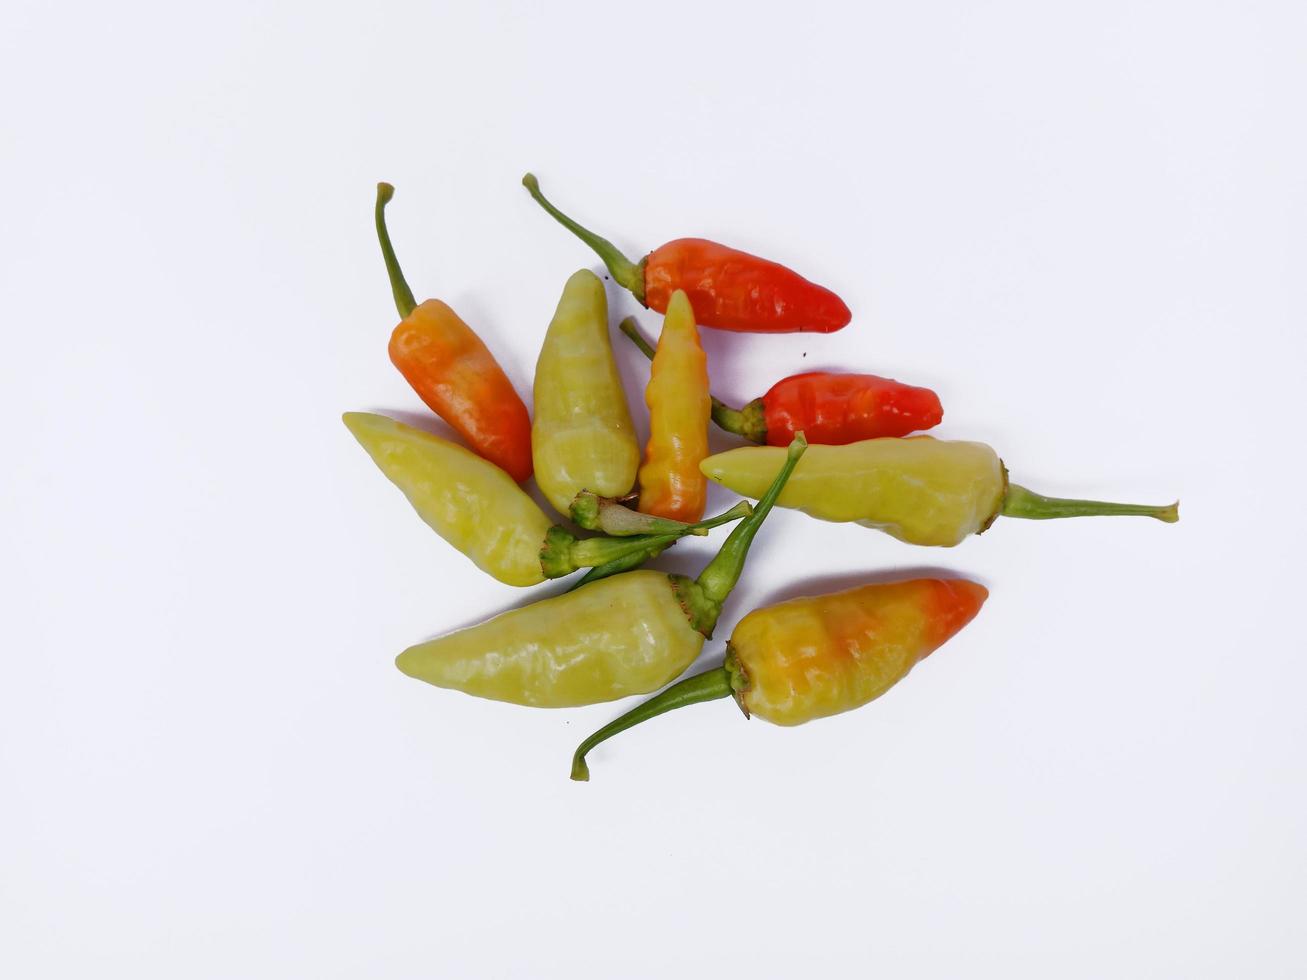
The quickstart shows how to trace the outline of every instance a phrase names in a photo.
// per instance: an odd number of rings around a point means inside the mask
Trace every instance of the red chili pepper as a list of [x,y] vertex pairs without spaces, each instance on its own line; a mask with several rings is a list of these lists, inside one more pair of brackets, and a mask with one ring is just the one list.
[[724,330],[767,333],[804,332],[830,333],[847,325],[852,317],[847,306],[835,293],[774,262],[705,239],[687,238],[668,242],[634,264],[610,242],[576,223],[545,199],[534,176],[527,173],[522,182],[536,201],[552,216],[590,246],[604,262],[615,280],[644,305],[664,314],[673,292],[683,289],[690,301],[700,325]]
[[426,405],[449,423],[477,454],[501,467],[517,482],[525,481],[532,473],[531,423],[525,404],[484,342],[450,307],[436,299],[417,304],[398,264],[385,223],[384,209],[395,191],[390,184],[379,182],[375,207],[375,225],[401,322],[394,329],[389,346],[390,358]]
[[[733,409],[714,397],[712,401],[712,418],[720,428],[760,444],[787,446],[797,432],[803,431],[810,444],[842,445],[880,437],[899,437],[934,427],[942,420],[943,410],[936,392],[874,375],[810,372],[791,376],[776,383],[765,395],[749,402],[741,409]],[[623,333],[651,359],[655,351],[640,333],[633,318],[627,318],[619,325]]]

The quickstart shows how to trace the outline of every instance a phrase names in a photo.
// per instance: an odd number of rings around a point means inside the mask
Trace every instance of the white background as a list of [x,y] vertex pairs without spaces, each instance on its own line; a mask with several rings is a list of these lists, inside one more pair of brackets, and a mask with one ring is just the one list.
[[[9,0],[0,19],[3,537],[0,541],[0,973],[7,977],[1302,977],[1304,779],[1303,502],[1304,39],[1307,15],[1298,3],[454,4],[52,4]],[[417,296],[442,296],[482,333],[523,392],[564,278],[595,259],[535,207],[517,181],[532,168],[555,199],[636,256],[671,238],[698,233],[775,258],[838,290],[856,315],[836,336],[705,335],[717,394],[740,403],[800,368],[871,370],[938,389],[948,413],[939,435],[990,441],[1020,481],[1038,490],[1153,502],[1182,498],[1183,521],[1003,522],[952,551],[914,549],[871,531],[775,514],[700,666],[712,664],[739,615],[778,596],[925,568],[979,578],[993,597],[970,628],[874,706],[801,729],[778,730],[717,702],[662,719],[594,753],[590,785],[566,779],[573,744],[629,704],[550,712],[480,701],[403,678],[391,660],[405,645],[554,590],[514,591],[482,576],[421,524],[339,424],[343,409],[426,414],[384,354],[394,315],[370,220],[375,181],[396,183],[391,230]],[[662,567],[697,570],[722,535],[679,548]],[[647,367],[618,341],[635,407]],[[612,289],[613,321],[636,305]]]

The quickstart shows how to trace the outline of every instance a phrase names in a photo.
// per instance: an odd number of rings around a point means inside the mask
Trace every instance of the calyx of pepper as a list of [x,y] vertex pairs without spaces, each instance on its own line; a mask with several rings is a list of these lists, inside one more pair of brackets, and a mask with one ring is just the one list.
[[738,655],[732,646],[728,642],[723,668],[729,677],[730,685],[735,702],[747,720],[752,717],[744,700],[744,694],[750,690],[751,682],[746,669],[739,659]]

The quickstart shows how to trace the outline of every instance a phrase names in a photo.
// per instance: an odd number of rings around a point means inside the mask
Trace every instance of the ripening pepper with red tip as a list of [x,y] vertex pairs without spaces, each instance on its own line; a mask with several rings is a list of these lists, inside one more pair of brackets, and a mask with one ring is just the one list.
[[542,196],[537,179],[529,173],[521,181],[541,207],[593,249],[604,262],[616,282],[630,291],[643,306],[665,313],[672,295],[679,289],[686,293],[701,325],[731,331],[768,333],[809,332],[829,333],[847,326],[852,316],[847,306],[834,292],[777,263],[699,237],[678,239],[656,248],[637,263],[629,260],[610,242],[576,223]]
[[573,758],[572,779],[588,780],[587,752],[617,733],[670,710],[700,702],[733,696],[747,717],[756,716],[781,726],[792,726],[858,708],[885,693],[918,663],[956,634],[975,617],[989,594],[984,586],[962,579],[918,579],[884,584],[869,584],[833,594],[793,599],[751,612],[738,623],[729,641],[723,666],[680,681],[593,734],[579,746]]

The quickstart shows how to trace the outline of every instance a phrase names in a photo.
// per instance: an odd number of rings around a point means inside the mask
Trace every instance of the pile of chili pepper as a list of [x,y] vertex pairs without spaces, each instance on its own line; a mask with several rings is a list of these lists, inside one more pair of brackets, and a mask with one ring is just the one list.
[[[734,627],[719,668],[677,681],[704,648],[743,569],[751,545],[774,506],[797,509],[822,521],[864,524],[912,544],[950,547],[987,530],[998,517],[1044,519],[1086,516],[1143,516],[1177,522],[1179,505],[1151,506],[1043,496],[1009,481],[1007,467],[990,446],[920,435],[942,422],[943,408],[935,392],[870,373],[808,372],[791,375],[737,410],[713,397],[699,327],[739,332],[831,332],[849,325],[852,314],[837,294],[776,263],[702,238],[677,238],[636,262],[556,208],[529,173],[522,182],[538,205],[597,253],[615,282],[663,318],[657,343],[647,341],[629,316],[619,328],[652,362],[645,394],[650,435],[643,449],[638,442],[614,354],[606,288],[595,272],[583,268],[568,278],[542,336],[533,385],[533,414],[478,334],[441,300],[416,302],[392,246],[384,211],[395,189],[379,183],[374,206],[375,228],[400,321],[390,335],[388,356],[424,403],[451,427],[461,443],[374,413],[346,412],[345,426],[427,525],[484,572],[507,585],[527,587],[582,572],[567,591],[406,649],[395,660],[402,673],[441,688],[533,707],[573,707],[663,690],[584,739],[573,756],[572,779],[588,780],[587,754],[612,736],[665,712],[702,701],[732,697],[745,715],[788,726],[855,709],[880,696],[975,617],[989,595],[987,587],[960,577],[870,583],[833,594],[801,597],[750,612]],[[734,523],[716,555],[694,579],[640,567],[680,541]],[[747,497],[717,516],[704,519],[710,482]],[[710,423],[753,444],[710,455]],[[520,486],[532,477],[555,517]]]

